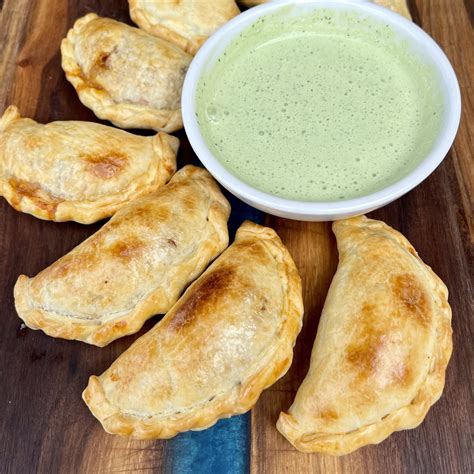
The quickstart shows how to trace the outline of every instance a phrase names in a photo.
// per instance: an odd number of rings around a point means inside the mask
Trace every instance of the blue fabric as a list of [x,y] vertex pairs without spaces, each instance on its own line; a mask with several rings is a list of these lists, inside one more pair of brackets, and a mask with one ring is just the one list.
[[245,474],[249,472],[250,452],[250,413],[243,415],[221,420],[214,426],[204,431],[183,433],[168,441],[166,447],[164,461],[164,473],[169,474]]
[[[203,431],[192,431],[181,434],[166,442],[164,461],[164,473],[169,474],[243,474],[250,472],[250,413],[221,420],[215,426]],[[247,205],[229,193],[224,192],[232,207],[232,212],[229,221],[229,235],[232,243],[236,231],[244,220],[250,220],[257,223],[263,223],[264,215],[263,213]]]

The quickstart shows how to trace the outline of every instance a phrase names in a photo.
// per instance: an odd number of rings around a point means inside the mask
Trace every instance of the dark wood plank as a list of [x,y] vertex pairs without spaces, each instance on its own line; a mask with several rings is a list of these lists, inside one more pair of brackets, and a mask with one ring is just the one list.
[[252,413],[252,473],[365,473],[369,472],[392,473],[472,473],[472,396],[470,389],[473,351],[472,334],[472,251],[473,245],[472,194],[474,190],[472,127],[474,119],[474,107],[472,96],[474,47],[471,22],[464,2],[460,0],[412,0],[410,4],[414,20],[438,41],[452,61],[460,80],[463,97],[463,116],[459,133],[451,152],[441,166],[421,185],[401,199],[371,214],[373,218],[380,219],[404,233],[417,249],[422,257],[446,283],[450,291],[450,301],[453,311],[454,353],[448,369],[444,396],[431,410],[425,421],[418,429],[396,433],[380,445],[366,447],[350,455],[339,458],[323,455],[298,453],[276,430],[275,425],[279,412],[287,409],[291,404],[302,379],[306,373],[322,306],[337,260],[337,253],[328,224],[295,222],[268,216],[267,223],[276,229],[294,257],[302,277],[305,302],[304,326],[297,342],[294,361],[287,375],[263,394]]
[[[84,226],[73,223],[56,224],[42,221],[15,211],[0,198],[0,259],[2,271],[0,279],[0,304],[2,319],[2,331],[0,335],[0,405],[3,411],[0,420],[0,472],[18,473],[87,472],[161,472],[164,460],[165,441],[136,441],[107,435],[80,399],[90,374],[100,374],[137,336],[125,338],[102,349],[75,342],[52,339],[40,332],[22,328],[14,309],[12,292],[14,283],[21,272],[33,276],[96,231],[101,225]],[[91,11],[129,22],[127,2],[123,1],[6,0],[0,14],[0,32],[1,50],[0,73],[2,84],[0,91],[0,110],[11,104],[18,105],[22,114],[43,122],[72,119],[96,120],[94,115],[80,103],[74,90],[65,79],[60,64],[59,44],[69,28],[77,18]],[[147,323],[140,335],[156,323],[156,318]],[[189,155],[189,147],[182,148]]]

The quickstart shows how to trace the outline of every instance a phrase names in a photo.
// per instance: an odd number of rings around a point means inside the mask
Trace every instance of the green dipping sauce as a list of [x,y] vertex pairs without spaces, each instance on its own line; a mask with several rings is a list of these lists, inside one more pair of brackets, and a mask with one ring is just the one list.
[[396,34],[389,25],[348,10],[320,9],[297,14],[290,6],[260,19],[229,44],[218,60],[204,72],[198,84],[196,113],[201,132],[210,150],[229,171],[244,182],[262,191],[288,199],[307,201],[335,201],[368,195],[397,181],[413,170],[431,150],[442,125],[443,98],[435,69],[412,51],[410,45]]

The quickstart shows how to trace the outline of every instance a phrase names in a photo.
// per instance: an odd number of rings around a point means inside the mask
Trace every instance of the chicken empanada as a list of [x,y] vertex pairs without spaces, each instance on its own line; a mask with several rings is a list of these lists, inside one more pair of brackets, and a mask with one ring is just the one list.
[[256,402],[262,391],[284,375],[291,363],[295,341],[301,327],[303,310],[300,278],[290,254],[272,229],[245,222],[237,232],[235,241],[185,293],[177,303],[157,325],[138,340],[125,352],[100,377],[92,376],[83,395],[84,400],[107,432],[141,439],[154,438],[168,438],[187,430],[200,430],[211,426],[219,419],[248,411]]
[[205,169],[187,166],[175,174],[169,184],[150,194],[140,197],[121,209],[95,234],[33,278],[21,275],[16,283],[14,293],[17,312],[29,328],[43,330],[46,334],[67,339],[75,339],[99,346],[103,346],[120,337],[137,332],[150,316],[168,311],[177,300],[184,288],[204,270],[210,261],[225,249],[228,244],[227,220],[231,208],[213,179]]
[[102,18],[92,13],[78,19],[61,44],[62,66],[67,78],[75,88],[82,103],[94,111],[97,117],[108,120],[121,128],[140,128],[162,130],[169,132],[174,131],[182,127],[180,100],[183,81],[192,57],[175,45],[135,28],[108,18]]
[[211,34],[240,12],[234,0],[219,0],[207,1],[185,0],[178,1],[156,0],[129,0],[131,18],[139,27],[151,34],[174,43],[191,54],[195,54],[200,47]]
[[298,449],[305,452],[322,452],[336,455],[347,454],[365,445],[379,443],[395,431],[414,428],[422,422],[429,409],[441,396],[444,385],[446,369],[452,350],[451,310],[447,300],[448,293],[444,284],[420,258],[408,241],[399,233],[380,221],[358,217],[334,223],[333,228],[337,238],[340,262],[326,299],[311,357],[310,369],[299,389],[287,415],[281,412],[277,425],[278,430]]
[[[406,0],[370,0],[375,3],[390,9],[410,19],[411,19],[410,13],[407,5]],[[251,7],[265,3],[266,3],[270,0],[239,0],[243,5],[247,7]]]
[[71,121],[58,121],[43,125],[29,119],[21,117],[16,107],[9,106],[0,120],[0,194],[16,209],[42,219],[60,222],[70,220],[85,224],[89,224],[112,215],[121,207],[142,194],[154,191],[167,182],[176,170],[176,155],[179,144],[179,139],[162,132],[153,137],[141,137],[110,127],[91,122]]

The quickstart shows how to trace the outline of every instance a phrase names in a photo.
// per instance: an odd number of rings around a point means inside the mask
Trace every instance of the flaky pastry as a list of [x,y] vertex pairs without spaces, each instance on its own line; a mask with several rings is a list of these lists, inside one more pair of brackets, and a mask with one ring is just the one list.
[[185,0],[176,1],[162,0],[129,0],[130,14],[133,21],[146,32],[174,43],[191,54],[195,54],[204,41],[215,31],[240,12],[234,0],[217,0],[207,1]]
[[287,413],[281,413],[277,425],[278,430],[300,451],[329,453],[336,455],[347,454],[367,444],[377,444],[396,431],[414,428],[422,422],[431,406],[440,398],[444,386],[446,369],[452,350],[451,310],[447,300],[448,292],[444,284],[420,258],[405,237],[382,222],[360,217],[333,223],[338,245],[340,260],[325,303],[311,357],[310,368],[296,395],[294,402]]
[[186,72],[192,57],[174,44],[151,35],[139,29],[108,18],[103,18],[91,13],[77,20],[61,44],[62,66],[67,78],[75,88],[82,103],[94,111],[97,117],[108,120],[122,128],[143,128],[172,132],[182,127],[182,122],[180,102],[182,86]]
[[31,279],[21,274],[15,286],[14,293],[17,312],[29,328],[42,330],[49,336],[79,340],[102,347],[120,337],[137,332],[149,317],[168,311],[178,299],[183,289],[205,269],[209,262],[225,249],[228,244],[227,220],[231,208],[208,171],[190,165],[175,173],[169,184],[150,194],[140,197],[121,209],[97,232],[66,255]]
[[142,194],[155,191],[169,180],[176,170],[176,155],[179,144],[179,139],[162,132],[152,137],[142,137],[96,123],[76,121],[58,121],[42,125],[30,119],[21,117],[17,108],[10,105],[0,120],[0,192],[14,208],[42,219],[60,222],[70,220],[85,224],[89,224],[112,215],[121,207]]
[[168,438],[187,430],[202,430],[212,425],[219,419],[248,411],[256,402],[261,392],[286,372],[292,360],[294,343],[301,327],[303,310],[300,278],[291,256],[273,230],[246,221],[238,230],[235,241],[185,293],[177,303],[155,327],[139,339],[100,376],[92,376],[83,395],[85,402],[107,432],[141,439],[154,438]]

